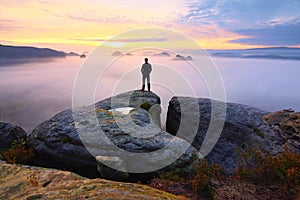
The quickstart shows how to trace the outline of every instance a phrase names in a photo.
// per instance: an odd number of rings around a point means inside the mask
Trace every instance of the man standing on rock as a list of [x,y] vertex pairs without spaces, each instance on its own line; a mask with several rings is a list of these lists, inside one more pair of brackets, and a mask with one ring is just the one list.
[[142,91],[146,90],[145,89],[145,81],[147,78],[148,91],[150,91],[150,74],[152,70],[152,67],[150,63],[148,63],[148,58],[143,59],[145,60],[145,62],[142,66],[141,70],[143,78],[142,76]]

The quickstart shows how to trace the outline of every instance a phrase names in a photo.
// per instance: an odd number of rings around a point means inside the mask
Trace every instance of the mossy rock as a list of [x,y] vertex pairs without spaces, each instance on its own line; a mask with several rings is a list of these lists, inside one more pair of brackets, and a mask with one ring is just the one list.
[[97,178],[98,179],[90,179],[84,178],[70,172],[57,170],[32,167],[27,167],[15,165],[4,164],[0,163],[0,176],[1,180],[0,185],[1,190],[0,199],[87,199],[126,199],[130,200],[141,199],[148,199],[159,200],[163,199],[176,200],[182,200],[187,198],[178,196],[143,185],[139,184],[115,182]]
[[147,111],[149,111],[152,106],[150,103],[146,102],[145,102],[141,104],[140,107]]

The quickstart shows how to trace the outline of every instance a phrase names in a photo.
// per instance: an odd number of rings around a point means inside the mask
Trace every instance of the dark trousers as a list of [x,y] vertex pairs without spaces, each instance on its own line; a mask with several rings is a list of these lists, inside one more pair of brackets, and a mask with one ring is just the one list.
[[150,91],[150,76],[148,75],[149,76],[143,75],[142,82],[142,84],[143,82],[142,87],[143,92],[145,88],[145,82],[147,78],[148,91]]

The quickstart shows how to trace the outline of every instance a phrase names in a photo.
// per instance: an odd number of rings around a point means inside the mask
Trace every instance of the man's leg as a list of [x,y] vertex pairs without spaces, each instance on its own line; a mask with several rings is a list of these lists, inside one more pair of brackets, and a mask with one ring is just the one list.
[[150,91],[150,76],[147,76],[147,79],[148,91]]
[[142,91],[146,90],[145,89],[145,82],[146,76],[143,76],[142,79]]

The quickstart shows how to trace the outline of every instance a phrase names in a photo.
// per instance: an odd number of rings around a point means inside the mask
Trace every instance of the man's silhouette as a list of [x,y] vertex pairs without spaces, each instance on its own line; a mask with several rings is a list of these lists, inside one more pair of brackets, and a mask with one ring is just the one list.
[[145,60],[145,62],[142,66],[141,71],[143,76],[142,79],[143,83],[142,81],[143,85],[142,86],[142,91],[146,90],[145,89],[145,79],[147,79],[148,91],[150,91],[150,74],[152,70],[152,67],[150,63],[148,63],[148,58],[143,59]]

